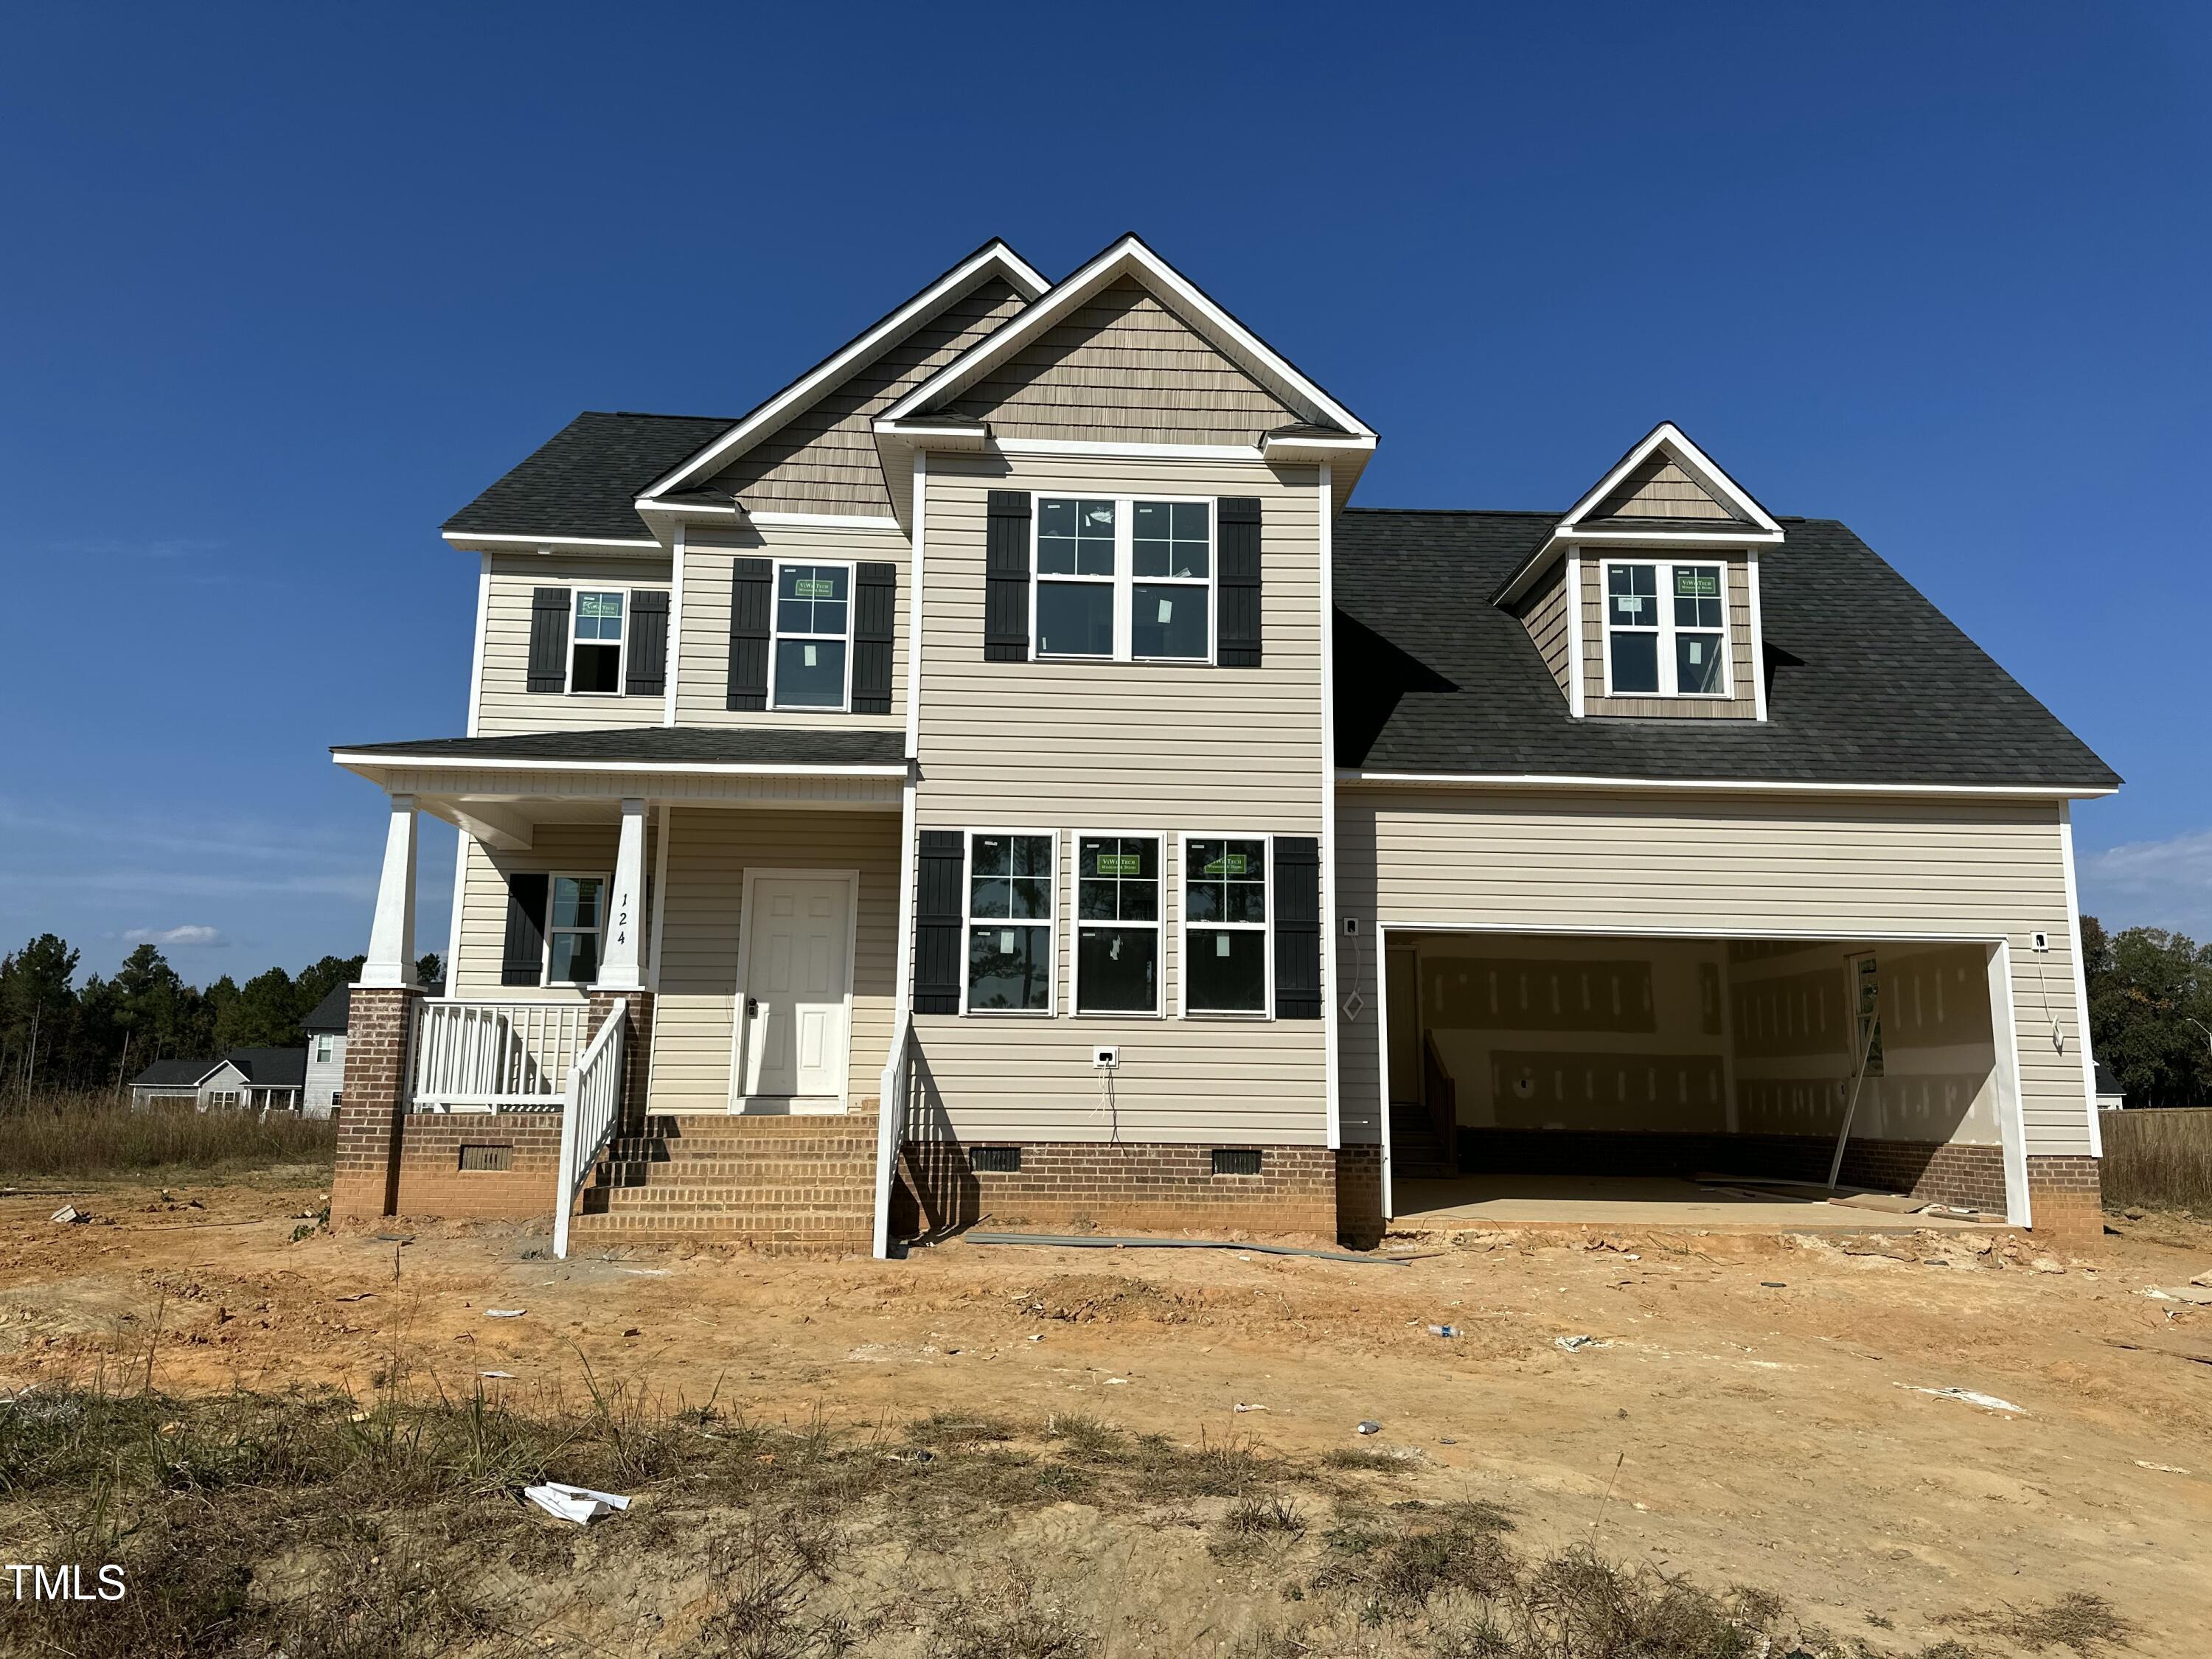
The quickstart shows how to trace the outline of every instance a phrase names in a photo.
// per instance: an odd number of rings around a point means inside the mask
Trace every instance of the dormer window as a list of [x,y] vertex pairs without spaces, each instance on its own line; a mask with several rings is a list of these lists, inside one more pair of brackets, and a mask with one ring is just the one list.
[[1729,696],[1725,565],[1636,560],[1605,560],[1603,563],[1606,682],[1608,696]]

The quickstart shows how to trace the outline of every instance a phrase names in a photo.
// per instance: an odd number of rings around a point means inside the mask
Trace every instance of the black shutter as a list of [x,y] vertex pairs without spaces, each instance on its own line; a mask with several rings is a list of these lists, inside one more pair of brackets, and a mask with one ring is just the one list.
[[533,589],[528,668],[527,692],[560,694],[565,690],[571,602],[570,590],[567,587],[543,586]]
[[759,710],[767,705],[771,610],[773,600],[773,564],[767,559],[740,557],[733,561],[730,627],[727,708],[732,710]]
[[1322,1017],[1321,890],[1318,842],[1314,837],[1276,837],[1272,844],[1274,860],[1275,1014],[1278,1018],[1318,1018]]
[[537,986],[542,982],[544,963],[544,927],[550,878],[544,873],[512,875],[508,878],[508,900],[501,983],[504,986]]
[[916,887],[916,917],[913,991],[915,1013],[957,1014],[961,1012],[964,962],[963,939],[965,926],[963,833],[957,830],[923,830],[919,836]]
[[893,647],[896,609],[896,566],[887,562],[863,562],[855,567],[852,708],[854,713],[887,714],[891,710]]
[[631,595],[625,690],[630,696],[665,696],[670,605],[670,594],[661,591],[634,591]]
[[1217,663],[1224,667],[1257,667],[1261,665],[1261,501],[1256,498],[1219,498],[1217,506],[1219,617],[1217,641]]
[[991,490],[988,501],[984,659],[991,661],[1027,661],[1030,654],[1030,605],[1031,498],[1026,492]]

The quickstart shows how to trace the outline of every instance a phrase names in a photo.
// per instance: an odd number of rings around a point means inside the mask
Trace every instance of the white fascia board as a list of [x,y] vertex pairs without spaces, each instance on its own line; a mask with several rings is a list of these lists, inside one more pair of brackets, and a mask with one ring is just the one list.
[[1264,434],[1258,447],[1263,455],[1297,460],[1333,461],[1345,457],[1372,454],[1378,441],[1373,434],[1329,437],[1316,436],[1283,437]]
[[990,447],[1006,454],[1020,454],[1172,459],[1259,461],[1264,457],[1257,446],[1180,444],[1096,440],[1003,439],[994,439]]
[[676,517],[704,515],[744,516],[746,509],[734,502],[728,505],[659,501],[641,496],[633,501],[633,509],[643,513],[657,513]]
[[1176,270],[1133,234],[1120,239],[1088,264],[885,411],[883,419],[895,422],[926,411],[965,388],[1002,363],[1091,295],[1124,276],[1134,276],[1242,366],[1355,434],[1374,437],[1373,430]]
[[[580,548],[587,550],[624,549],[660,553],[668,551],[665,543],[652,538],[607,538],[556,534],[533,535],[505,533],[441,532],[441,538],[464,550],[512,550],[517,548],[561,550]],[[486,544],[500,544],[488,550]]]
[[765,775],[793,777],[861,777],[903,778],[908,775],[905,763],[818,765],[813,766],[768,763],[721,763],[525,758],[488,756],[425,756],[367,751],[332,751],[333,763],[367,776],[364,768],[475,770],[532,770],[719,775]]
[[1440,773],[1433,774],[1348,769],[1339,772],[1340,782],[1385,787],[1624,790],[1808,794],[1876,794],[1920,797],[2066,800],[2094,799],[2117,793],[2116,787],[1836,782],[1814,782],[1799,781],[1679,780],[1569,775]]
[[1034,301],[1051,285],[1003,243],[994,240],[784,390],[644,492],[647,497],[659,496],[737,458],[746,448],[769,434],[912,328],[920,319],[995,271]]
[[817,527],[825,529],[860,529],[896,532],[901,526],[895,517],[878,515],[854,515],[778,512],[756,512],[748,515],[755,525]]
[[900,420],[879,417],[871,426],[878,441],[889,437],[908,440],[918,446],[944,450],[982,450],[991,437],[987,425],[980,421],[937,421],[926,416]]
[[1656,451],[1664,447],[1674,459],[1710,491],[1721,495],[1750,523],[1780,538],[1780,526],[1765,510],[1670,421],[1662,421],[1577,501],[1559,523],[1561,532],[1577,526],[1583,516],[1604,499],[1634,470]]
[[1495,602],[1506,605],[1520,599],[1550,568],[1564,550],[1575,545],[1651,550],[1748,548],[1782,544],[1785,535],[1778,529],[1770,532],[1743,525],[1735,529],[1707,532],[1557,528],[1498,594]]

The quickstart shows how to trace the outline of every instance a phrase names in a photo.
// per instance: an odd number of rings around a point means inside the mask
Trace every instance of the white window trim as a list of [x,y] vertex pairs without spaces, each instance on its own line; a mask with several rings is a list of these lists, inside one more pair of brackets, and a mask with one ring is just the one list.
[[563,927],[557,930],[565,933],[592,932],[599,938],[600,948],[595,954],[595,969],[603,962],[606,930],[605,911],[612,897],[612,876],[607,872],[568,869],[547,872],[546,908],[541,946],[541,968],[539,985],[541,988],[589,988],[594,981],[555,981],[550,978],[551,945],[556,928],[554,919],[555,886],[559,879],[597,879],[602,881],[602,919],[597,929]]
[[[1277,873],[1273,833],[1248,830],[1230,830],[1185,831],[1179,836],[1175,889],[1177,934],[1177,1018],[1206,1021],[1271,1021],[1274,1020],[1275,988],[1273,937],[1274,898]],[[1190,867],[1189,847],[1194,841],[1241,840],[1261,842],[1265,849],[1264,921],[1261,924],[1201,922],[1195,925],[1206,930],[1259,931],[1263,934],[1263,1003],[1261,1010],[1196,1010],[1189,1006],[1191,927],[1187,904],[1187,872]]]
[[315,1062],[319,1064],[330,1064],[335,1060],[335,1037],[329,1034],[316,1034],[313,1045]]
[[[768,708],[782,712],[828,714],[850,711],[852,701],[852,681],[855,653],[854,636],[857,602],[857,562],[835,558],[791,557],[775,557],[772,562],[769,652]],[[781,572],[788,566],[812,568],[837,567],[847,572],[846,628],[842,636],[821,634],[786,634],[780,627]],[[793,641],[841,641],[846,646],[844,683],[841,702],[834,707],[817,704],[784,706],[779,702],[776,681],[779,644],[787,638]]]
[[[1877,1003],[1871,1017],[1878,1036],[1883,1012],[1880,1000],[1883,981],[1879,950],[1864,950],[1847,953],[1844,957],[1846,1027],[1852,1044],[1850,1058],[1850,1071],[1844,1085],[1848,1091],[1852,1078],[1856,1078],[1860,1053],[1867,1040],[1860,1004],[1860,963],[1872,963]],[[1883,1074],[1869,1071],[1868,1079],[1878,1079]]]
[[[1053,829],[988,826],[963,829],[963,902],[960,959],[962,1015],[988,1018],[1050,1018],[1058,1016],[1058,932],[1060,918],[1061,832]],[[970,931],[977,925],[994,923],[1029,927],[1042,927],[1046,933],[1048,1002],[1043,1009],[977,1009],[969,1006]],[[972,912],[974,840],[980,836],[1048,838],[1053,848],[1053,868],[1048,883],[1048,914],[1046,919],[976,918]]]
[[[568,622],[568,635],[564,668],[564,696],[579,697],[612,698],[627,696],[628,637],[635,614],[633,586],[623,583],[586,582],[579,580],[571,583]],[[609,692],[586,692],[574,689],[575,657],[580,643],[605,644],[604,641],[580,641],[577,632],[580,595],[586,593],[619,593],[623,599],[623,615],[620,637],[616,642],[617,653],[615,690]]]
[[[1030,645],[1031,660],[1042,662],[1137,662],[1190,666],[1213,666],[1218,660],[1219,548],[1216,497],[1152,493],[1118,495],[1078,489],[1048,489],[1030,491]],[[1042,503],[1046,499],[1111,501],[1115,509],[1115,569],[1111,579],[1039,573]],[[1137,577],[1133,571],[1134,507],[1137,503],[1204,506],[1207,521],[1208,573],[1206,578]],[[1110,657],[1092,653],[1043,653],[1038,646],[1038,590],[1041,580],[1111,586],[1114,595],[1114,649]],[[1206,590],[1208,610],[1206,652],[1202,657],[1140,657],[1133,654],[1133,587],[1139,581]]]
[[[1086,829],[1072,831],[1069,861],[1069,957],[1071,967],[1071,1013],[1077,1018],[1112,1020],[1165,1018],[1167,915],[1170,836],[1156,830]],[[1157,844],[1156,874],[1159,890],[1154,921],[1097,921],[1086,922],[1080,911],[1080,845],[1085,838],[1151,840]],[[1158,939],[1154,1004],[1150,1010],[1085,1010],[1082,1001],[1079,933],[1085,925],[1132,929],[1151,928]]]
[[[1599,561],[1599,580],[1606,695],[1610,697],[1658,697],[1683,701],[1727,702],[1735,698],[1729,562],[1724,558],[1668,556],[1656,553],[1650,556],[1607,557]],[[1723,689],[1717,692],[1681,692],[1676,690],[1674,639],[1677,630],[1672,607],[1674,573],[1677,568],[1713,568],[1718,570]],[[1614,653],[1611,646],[1616,629],[1611,615],[1610,573],[1616,568],[1649,565],[1656,572],[1658,624],[1656,629],[1628,628],[1619,631],[1638,634],[1656,633],[1660,685],[1656,691],[1620,691],[1613,685]],[[1680,631],[1703,633],[1710,630],[1692,629]]]

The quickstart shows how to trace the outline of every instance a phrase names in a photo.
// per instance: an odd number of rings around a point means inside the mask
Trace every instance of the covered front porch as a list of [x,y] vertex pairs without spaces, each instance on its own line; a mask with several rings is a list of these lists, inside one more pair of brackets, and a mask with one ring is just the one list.
[[[903,764],[896,733],[701,733],[656,727],[640,733],[565,734],[339,751],[339,761],[386,790],[390,815],[378,906],[356,1007],[342,1117],[375,1121],[380,1153],[350,1182],[341,1123],[340,1212],[551,1218],[562,1255],[572,1233],[728,1232],[758,1243],[868,1244],[872,1223],[877,1108],[891,1043]],[[426,998],[415,986],[414,866],[419,821],[427,813],[459,829],[445,995]],[[763,757],[754,739],[802,736],[825,758]],[[399,1051],[380,1063],[378,1027],[388,1025]],[[611,760],[603,751],[607,738],[623,738],[630,757]],[[702,735],[720,737],[720,758],[700,758]]]

